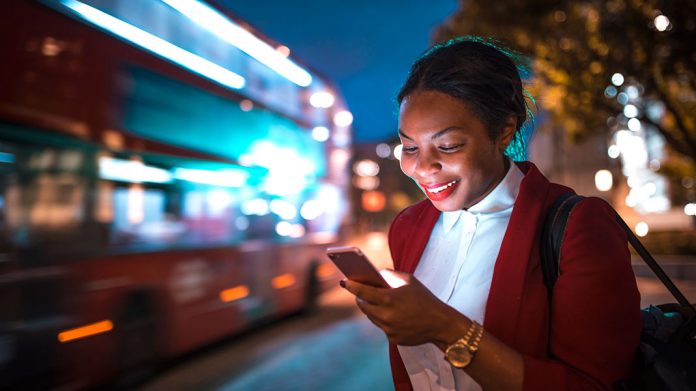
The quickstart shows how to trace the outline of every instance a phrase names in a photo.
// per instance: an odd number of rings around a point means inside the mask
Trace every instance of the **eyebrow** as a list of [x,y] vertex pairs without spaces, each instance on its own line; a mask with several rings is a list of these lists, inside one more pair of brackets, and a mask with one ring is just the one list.
[[[461,127],[456,126],[453,126],[446,128],[439,131],[434,134],[431,138],[433,140],[440,137],[449,132],[453,130],[462,129]],[[401,136],[409,140],[413,141],[413,139],[409,136],[404,133],[400,128],[398,132]]]

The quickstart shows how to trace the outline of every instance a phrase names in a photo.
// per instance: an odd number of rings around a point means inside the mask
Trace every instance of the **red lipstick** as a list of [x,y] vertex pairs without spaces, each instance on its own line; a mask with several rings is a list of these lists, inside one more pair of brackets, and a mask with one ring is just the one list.
[[459,180],[456,180],[448,182],[428,185],[424,184],[420,184],[428,198],[434,201],[438,201],[443,200],[450,196],[456,189],[460,182]]

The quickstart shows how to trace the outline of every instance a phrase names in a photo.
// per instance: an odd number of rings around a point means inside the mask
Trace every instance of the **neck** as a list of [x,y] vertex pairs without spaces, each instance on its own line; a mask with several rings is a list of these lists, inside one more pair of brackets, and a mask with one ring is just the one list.
[[461,209],[468,210],[471,206],[475,205],[482,200],[496,188],[502,181],[505,177],[511,165],[510,160],[507,156],[503,156],[502,170],[498,171],[497,175],[493,178],[482,195],[477,198],[472,204],[467,206]]

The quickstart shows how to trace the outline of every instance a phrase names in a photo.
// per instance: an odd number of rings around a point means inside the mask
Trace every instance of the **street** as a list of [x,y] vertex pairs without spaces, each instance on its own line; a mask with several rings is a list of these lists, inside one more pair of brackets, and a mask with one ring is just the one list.
[[339,287],[321,296],[319,311],[310,315],[298,315],[272,324],[181,360],[159,376],[142,387],[141,391],[170,390],[333,390],[391,390],[386,340],[381,332],[357,311],[351,296]]
[[[206,390],[227,391],[260,390],[392,390],[387,353],[387,343],[382,333],[357,311],[351,296],[339,287],[321,296],[319,308],[315,314],[294,316],[237,337],[179,360],[156,378],[141,387],[141,391],[176,390]],[[650,277],[636,277],[641,295],[641,308],[648,305],[675,301],[657,279]],[[696,281],[676,280],[676,284],[692,302],[696,302]],[[373,248],[365,244],[366,252],[373,259],[383,259],[384,253],[379,251],[379,238],[373,238]]]

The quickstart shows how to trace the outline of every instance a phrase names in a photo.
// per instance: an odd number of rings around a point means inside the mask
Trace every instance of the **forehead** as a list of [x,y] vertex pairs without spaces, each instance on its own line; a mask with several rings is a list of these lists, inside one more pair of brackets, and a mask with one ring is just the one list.
[[465,102],[444,93],[436,91],[417,91],[405,97],[400,106],[399,115],[399,130],[406,135],[429,133],[436,133],[444,129],[455,127],[466,129],[478,128],[485,129],[483,124]]

